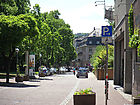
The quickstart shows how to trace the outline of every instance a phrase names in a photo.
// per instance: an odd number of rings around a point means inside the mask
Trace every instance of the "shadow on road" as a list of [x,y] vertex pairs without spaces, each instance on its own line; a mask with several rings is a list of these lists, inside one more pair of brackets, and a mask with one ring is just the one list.
[[10,83],[0,82],[0,86],[3,87],[10,87],[23,88],[33,87],[37,87],[41,85],[30,85],[22,83]]
[[38,80],[52,80],[54,79],[46,78],[38,78]]
[[37,79],[29,79],[29,82],[41,82]]

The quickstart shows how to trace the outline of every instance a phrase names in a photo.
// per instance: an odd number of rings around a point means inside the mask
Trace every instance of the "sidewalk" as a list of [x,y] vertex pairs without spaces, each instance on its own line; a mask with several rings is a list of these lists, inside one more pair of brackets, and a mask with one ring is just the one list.
[[[105,105],[105,93],[104,95],[105,90],[104,92],[105,87],[104,82],[106,81],[102,80],[97,80],[94,74],[93,73],[89,73],[89,77],[87,81],[87,79],[84,80],[84,78],[79,78],[79,80],[80,82],[78,87],[77,90],[88,88],[92,88],[94,92],[95,91],[96,93],[96,105]],[[132,105],[131,102],[132,104],[131,99],[131,95],[125,94],[122,92],[121,87],[117,86],[114,86],[113,84],[113,80],[110,80],[109,83],[109,97],[108,95],[109,99],[107,105]],[[73,105],[73,97],[72,97],[68,104],[66,105]]]

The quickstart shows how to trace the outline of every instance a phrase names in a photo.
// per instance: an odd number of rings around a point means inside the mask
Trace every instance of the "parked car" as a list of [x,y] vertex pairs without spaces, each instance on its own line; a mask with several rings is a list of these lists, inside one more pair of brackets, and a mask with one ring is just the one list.
[[64,67],[60,67],[59,71],[60,69],[60,73],[65,73],[67,69]]
[[39,75],[40,77],[44,77],[46,74],[46,70],[47,70],[46,66],[41,66],[37,69],[39,70]]
[[54,75],[52,74],[56,73],[56,68],[50,68],[50,75]]
[[88,68],[82,67],[81,67],[77,70],[76,77],[79,78],[81,76],[86,76],[84,77],[88,78]]
[[43,77],[47,75],[50,75],[50,70],[45,66],[41,66],[38,68],[39,72],[39,76],[43,76]]

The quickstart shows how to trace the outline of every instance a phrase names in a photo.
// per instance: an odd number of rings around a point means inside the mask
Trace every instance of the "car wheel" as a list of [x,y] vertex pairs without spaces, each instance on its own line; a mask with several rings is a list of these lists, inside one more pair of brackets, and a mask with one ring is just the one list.
[[79,76],[76,77],[79,78]]
[[85,77],[88,78],[88,76]]

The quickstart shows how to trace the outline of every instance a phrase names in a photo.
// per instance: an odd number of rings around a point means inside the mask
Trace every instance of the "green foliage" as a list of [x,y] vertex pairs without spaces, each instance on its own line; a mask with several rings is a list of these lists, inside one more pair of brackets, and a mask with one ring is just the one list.
[[17,15],[29,13],[30,7],[30,0],[1,0],[0,5],[0,14],[11,15]]
[[[25,54],[25,51],[31,51],[35,53],[36,57],[36,61],[38,62],[40,58],[39,54],[43,55],[41,56],[42,64],[49,66],[55,65],[59,66],[64,65],[68,65],[72,60],[76,58],[76,52],[74,47],[73,46],[74,35],[73,34],[69,24],[66,24],[64,20],[59,18],[60,14],[58,10],[57,10],[49,12],[43,13],[40,12],[40,8],[38,4],[35,5],[30,14],[29,11],[30,1],[28,0],[10,0],[12,1],[5,2],[3,1],[0,5],[0,13],[4,15],[0,15],[0,51],[1,55],[3,58],[7,57],[9,61],[11,61],[15,53],[15,48],[17,47],[20,49],[19,54],[19,58],[21,58],[21,56]],[[24,58],[19,60],[19,64],[21,60],[22,61],[24,65]],[[11,8],[13,8],[11,10],[7,10]],[[7,6],[5,5],[10,5],[6,8]]]
[[129,31],[129,37],[131,38],[134,33],[134,29],[133,16],[133,8],[131,4],[131,7],[129,11],[128,18]]
[[[25,47],[27,51],[34,51],[37,56],[36,60],[39,61],[40,57],[39,58],[39,54],[41,54],[42,63],[48,66],[57,65],[57,66],[69,64],[71,60],[75,59],[76,57],[76,52],[73,46],[74,35],[73,34],[68,24],[65,24],[64,20],[59,18],[60,13],[59,12],[58,10],[50,11],[51,12],[42,13],[40,12],[40,8],[38,4],[35,4],[32,11],[31,10],[32,15],[36,18],[37,24],[40,34],[32,37],[30,36],[25,37],[22,45],[23,51],[25,51]],[[26,48],[27,47],[29,48]]]
[[113,67],[114,55],[114,46],[110,45],[108,47],[108,67],[112,68]]
[[74,95],[81,95],[90,94],[94,94],[96,93],[92,91],[92,88],[88,88],[86,89],[85,89],[78,91],[75,92]]
[[1,0],[0,5],[0,14],[11,15],[15,15],[18,9],[14,0],[6,0],[8,1],[4,0]]
[[137,48],[139,46],[140,42],[139,38],[140,40],[139,35],[139,28],[135,26],[135,30],[134,28],[134,24],[133,13],[133,8],[131,4],[131,7],[129,11],[129,12],[128,16],[129,14],[128,18],[129,32],[129,47],[133,48]]
[[[103,65],[103,61],[101,59],[105,60],[105,52],[106,54],[105,46],[102,46],[100,45],[96,47],[96,51],[95,52],[90,59],[91,64],[95,67],[93,68],[96,69],[100,66]],[[100,60],[98,56],[102,57],[101,58]]]
[[1,31],[0,36],[0,50],[1,50],[0,52],[4,52],[5,53],[10,52],[8,51],[12,48],[10,47],[14,47],[19,44],[29,28],[28,24],[23,20],[22,21],[19,17],[11,16],[0,15],[0,33]]
[[134,30],[134,33],[131,37],[129,41],[129,46],[132,48],[136,48],[140,45],[140,41],[139,38],[140,40],[139,35],[139,28],[136,27]]
[[[90,60],[91,63],[95,69],[96,70],[100,67],[102,67],[104,65],[106,56],[106,47],[101,45],[100,45],[96,47],[96,51],[95,52],[92,56]],[[109,45],[108,48],[108,65],[109,67],[113,67],[114,53],[114,47],[111,45]]]
[[0,36],[0,47],[1,51],[0,52],[2,52],[6,54],[8,54],[10,50],[14,48],[19,45],[24,38],[28,35],[38,34],[38,30],[36,26],[36,22],[35,22],[34,18],[28,15],[25,15],[21,14],[23,15],[14,16],[10,16],[0,15],[0,33],[1,31]]
[[22,14],[26,14],[29,13],[30,7],[30,0],[15,0],[16,5],[18,9],[16,15]]

